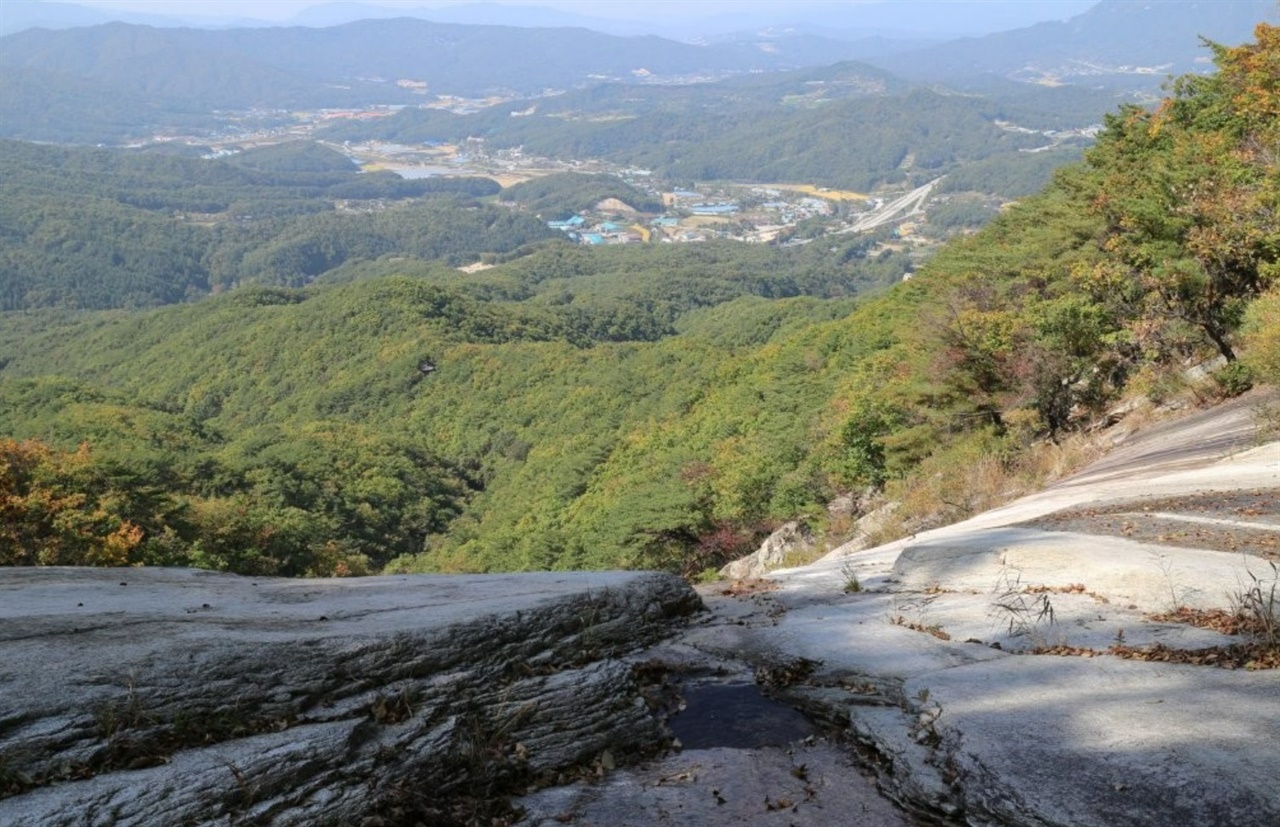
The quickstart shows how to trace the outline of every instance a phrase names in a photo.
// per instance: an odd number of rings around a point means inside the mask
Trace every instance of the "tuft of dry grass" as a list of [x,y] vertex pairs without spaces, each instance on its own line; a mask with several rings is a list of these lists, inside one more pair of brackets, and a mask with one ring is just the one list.
[[901,504],[871,537],[872,545],[878,545],[932,528],[954,523],[1041,489],[1046,485],[1080,469],[1105,453],[1098,438],[1074,434],[1058,443],[1042,441],[1013,454],[977,449],[965,450],[966,446],[930,457],[906,477],[890,482],[886,489],[887,497]]

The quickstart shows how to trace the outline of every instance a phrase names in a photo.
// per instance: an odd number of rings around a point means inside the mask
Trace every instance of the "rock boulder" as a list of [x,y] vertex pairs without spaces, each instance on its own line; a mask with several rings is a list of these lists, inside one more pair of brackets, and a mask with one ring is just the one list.
[[747,556],[729,563],[720,570],[721,576],[733,579],[739,579],[762,576],[768,572],[783,565],[789,554],[799,551],[807,551],[813,549],[816,544],[812,532],[805,523],[796,521],[786,523],[769,536],[755,552]]

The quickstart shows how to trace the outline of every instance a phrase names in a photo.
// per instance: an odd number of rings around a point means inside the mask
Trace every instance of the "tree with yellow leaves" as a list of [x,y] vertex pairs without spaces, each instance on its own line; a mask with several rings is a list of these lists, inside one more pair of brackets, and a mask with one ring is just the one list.
[[0,565],[87,565],[120,566],[136,562],[132,556],[144,538],[144,531],[117,511],[126,498],[110,490],[96,474],[87,444],[72,452],[60,452],[37,440],[0,439]]

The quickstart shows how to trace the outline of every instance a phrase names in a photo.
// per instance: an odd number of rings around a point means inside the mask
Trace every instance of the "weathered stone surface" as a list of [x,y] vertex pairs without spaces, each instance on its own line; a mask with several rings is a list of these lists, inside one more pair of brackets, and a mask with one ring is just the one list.
[[1080,583],[1091,593],[1120,604],[1137,604],[1165,612],[1179,606],[1205,609],[1226,606],[1228,595],[1250,580],[1250,572],[1261,573],[1267,565],[1258,559],[1212,551],[1181,548],[1175,552],[1167,546],[1135,542],[1121,538],[1010,527],[952,534],[944,538],[920,541],[903,549],[894,566],[893,575],[904,588],[924,591],[932,588],[989,593],[1016,583],[1062,589]]
[[492,577],[393,577],[315,581],[256,579],[189,570],[18,569],[0,572],[0,789],[24,791],[0,801],[0,823],[7,825],[120,825],[262,823],[289,825],[356,822],[370,815],[416,813],[446,818],[451,804],[586,761],[606,749],[619,756],[649,753],[663,743],[664,734],[645,706],[631,668],[619,658],[652,643],[702,604],[678,578],[646,573],[546,574]]
[[782,827],[833,827],[838,824],[865,827],[906,827],[913,822],[875,791],[874,782],[863,775],[847,753],[820,740],[810,743],[798,743],[793,749],[714,749],[687,751],[633,770],[614,773],[597,783],[583,782],[567,787],[545,791],[519,801],[527,810],[530,827],[555,827],[567,823],[584,827],[729,827],[733,825],[778,825]]
[[793,521],[784,524],[769,536],[754,553],[734,561],[723,567],[720,572],[721,576],[733,579],[741,579],[760,576],[784,564],[789,554],[811,550],[816,545],[813,535],[807,524],[797,521]]
[[[1107,652],[1113,644],[1193,649],[1238,643],[1239,638],[1151,617],[1175,604],[1223,608],[1258,576],[1267,590],[1274,575],[1264,559],[1223,552],[1024,527],[1027,520],[1067,508],[1123,503],[1140,510],[1145,498],[1280,488],[1280,443],[1255,445],[1248,408],[1239,405],[1155,427],[1100,463],[1045,491],[959,524],[858,554],[841,549],[809,567],[775,573],[768,623],[739,618],[732,628],[691,630],[699,645],[713,651],[732,649],[761,663],[795,656],[820,661],[807,680],[781,690],[781,696],[845,731],[880,758],[880,786],[903,802],[979,825],[1132,825],[1195,824],[1210,827],[1280,823],[1280,750],[1280,673],[1120,659]],[[851,574],[856,575],[864,591],[844,593]],[[1027,654],[1041,647],[1082,655]],[[1040,617],[1044,600],[1053,614]]]
[[1159,824],[1232,825],[1280,823],[1280,800],[1274,785],[1280,765],[1275,746],[1280,740],[1280,676],[1270,671],[1254,672],[1099,658],[1015,657],[1004,660],[950,670],[909,680],[904,687],[908,697],[927,689],[927,707],[938,712],[935,727],[940,739],[935,760],[951,769],[965,811],[972,819],[1011,824]]

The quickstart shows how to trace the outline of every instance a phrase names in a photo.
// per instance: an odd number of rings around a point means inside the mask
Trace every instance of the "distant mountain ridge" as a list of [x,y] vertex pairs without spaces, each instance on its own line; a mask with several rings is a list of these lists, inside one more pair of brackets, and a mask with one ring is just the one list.
[[723,35],[783,27],[844,41],[875,37],[911,40],[928,39],[941,40],[1015,28],[1046,19],[1063,19],[1086,9],[1097,0],[1040,0],[1033,4],[1012,0],[949,0],[944,4],[932,4],[928,14],[904,14],[901,0],[831,2],[827,0],[789,3],[784,9],[736,8],[732,12],[706,13],[717,8],[709,4],[691,4],[679,15],[655,13],[650,6],[635,5],[632,17],[602,16],[595,7],[584,14],[544,6],[512,5],[502,2],[460,2],[444,6],[392,7],[356,0],[339,0],[305,7],[288,20],[195,17],[178,11],[164,15],[102,9],[52,0],[6,0],[0,8],[0,36],[34,27],[61,28],[119,22],[167,27],[191,26],[210,28],[293,26],[328,27],[369,19],[408,17],[447,23],[533,27],[580,27],[624,37],[649,34],[678,39],[707,38],[720,39]]
[[[401,79],[425,81],[430,92],[478,96],[499,91],[530,95],[550,88],[570,88],[603,78],[632,78],[641,72],[656,76],[728,73],[800,67],[847,57],[834,42],[816,59],[806,55],[813,45],[793,49],[777,42],[767,49],[741,41],[698,46],[650,36],[625,38],[574,28],[523,29],[506,26],[468,26],[404,18],[362,21],[324,29],[298,27],[221,30],[164,29],[116,23],[68,30],[30,30],[0,38],[0,65],[57,72],[111,84],[125,93],[180,94],[186,101],[222,106],[350,105],[351,91],[371,103],[407,102],[415,97],[389,83]],[[164,85],[181,74],[182,89]]]
[[811,36],[744,36],[699,46],[650,36],[620,37],[578,28],[525,28],[452,24],[402,18],[358,21],[330,28],[283,27],[216,30],[142,26],[120,23],[57,30],[33,29],[0,38],[0,137],[85,143],[118,142],[150,137],[169,112],[168,125],[191,125],[193,116],[208,116],[215,110],[288,110],[422,104],[444,94],[465,97],[530,96],[608,82],[641,83],[677,79],[688,81],[833,64],[869,47]]
[[[214,110],[289,110],[423,104],[439,95],[535,97],[548,92],[616,84],[698,81],[861,60],[893,76],[990,93],[1003,81],[1151,92],[1169,75],[1207,67],[1208,53],[1198,45],[1200,34],[1230,45],[1246,41],[1256,23],[1277,17],[1277,5],[1269,0],[1102,1],[1069,20],[934,45],[897,55],[894,40],[866,38],[850,41],[853,31],[839,28],[845,18],[833,13],[826,26],[773,27],[689,43],[652,36],[624,37],[571,27],[530,28],[433,22],[414,18],[366,20],[325,28],[298,26],[224,29],[162,28],[121,23],[57,30],[31,29],[0,38],[0,137],[90,143],[121,143],[158,134],[157,124],[180,130],[209,121]],[[513,7],[479,3],[440,11],[462,17],[507,15]],[[74,5],[13,0],[3,10],[41,8],[70,13]],[[564,13],[525,8],[511,20],[569,19]],[[314,7],[313,15],[359,13],[365,4]]]
[[60,29],[100,25],[115,22],[162,27],[197,26],[224,28],[239,25],[263,25],[262,21],[256,21],[240,18],[219,18],[213,19],[196,16],[156,14],[86,6],[71,2],[57,2],[53,0],[5,0],[0,5],[0,36],[11,34],[33,28]]
[[1210,55],[1198,46],[1201,36],[1228,46],[1251,40],[1256,23],[1280,21],[1280,5],[1271,0],[1150,0],[1103,0],[1085,12],[1062,22],[1045,22],[1028,27],[867,60],[871,63],[903,77],[952,83],[988,73],[1025,82],[1074,83],[1130,88],[1137,86],[1158,87],[1168,76],[1210,69]]

